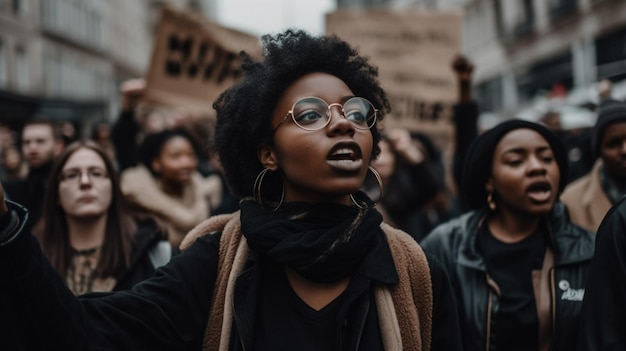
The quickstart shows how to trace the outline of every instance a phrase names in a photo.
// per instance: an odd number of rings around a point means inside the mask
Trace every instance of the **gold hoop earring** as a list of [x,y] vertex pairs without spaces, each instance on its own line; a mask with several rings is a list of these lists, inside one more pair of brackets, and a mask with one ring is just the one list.
[[495,211],[496,209],[496,203],[493,198],[493,192],[489,192],[487,198],[487,200],[488,206],[491,211]]
[[264,168],[257,176],[254,183],[253,190],[254,196],[256,201],[260,204],[264,209],[266,204],[275,204],[271,209],[273,213],[278,210],[282,204],[284,200],[284,187],[281,183],[282,188],[281,192],[281,196],[278,203],[270,201],[264,201],[261,194],[261,187],[264,179],[267,174],[270,170],[268,168]]
[[378,196],[375,197],[375,201],[372,195],[374,193],[371,184],[367,184],[367,175],[364,181],[363,186],[361,191],[367,195],[373,203],[371,206],[367,206],[366,202],[358,202],[352,193],[350,196],[351,201],[358,207],[362,209],[367,209],[373,207],[381,201],[383,196],[383,189],[382,180],[380,176],[376,170],[369,165],[368,170],[373,176],[376,182],[375,183],[378,187]]

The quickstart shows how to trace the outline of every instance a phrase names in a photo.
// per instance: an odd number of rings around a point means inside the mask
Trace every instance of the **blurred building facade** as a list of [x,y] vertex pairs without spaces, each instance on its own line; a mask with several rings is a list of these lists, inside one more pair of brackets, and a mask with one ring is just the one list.
[[[91,121],[110,120],[115,117],[119,108],[119,86],[124,80],[143,76],[148,68],[152,47],[153,31],[162,5],[170,3],[180,8],[196,8],[201,5],[199,1],[181,0],[160,1],[151,0],[0,0],[0,123],[18,127],[26,120],[39,116],[59,120],[69,120],[82,127]],[[212,0],[204,0],[208,5]]]
[[386,0],[337,0],[338,7],[349,8],[375,8],[410,9],[433,11],[460,10],[464,13],[462,52],[474,62],[476,67],[474,76],[475,94],[483,111],[498,119],[511,117],[528,110],[551,94],[560,94],[566,103],[579,106],[593,106],[597,101],[596,83],[605,77],[614,83],[613,97],[626,99],[626,10],[626,1],[622,0]]
[[596,85],[600,79],[610,79],[614,84],[614,97],[624,99],[626,95],[626,23],[626,2],[622,0],[555,0],[547,1],[525,0],[474,0],[465,5],[465,17],[463,37],[463,50],[476,64],[475,80],[477,97],[480,101],[484,111],[491,111],[503,117],[510,117],[554,95],[561,95],[565,103],[580,106],[592,106],[598,102]]

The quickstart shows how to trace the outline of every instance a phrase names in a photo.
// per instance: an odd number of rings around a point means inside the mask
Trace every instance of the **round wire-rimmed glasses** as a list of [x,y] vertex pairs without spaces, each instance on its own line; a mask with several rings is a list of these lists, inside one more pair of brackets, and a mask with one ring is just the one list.
[[348,99],[342,104],[336,103],[328,104],[323,99],[316,97],[305,97],[296,101],[290,110],[281,121],[273,130],[274,132],[287,121],[290,116],[296,125],[304,130],[313,131],[322,129],[328,125],[332,117],[331,108],[336,106],[340,108],[342,116],[352,123],[355,128],[365,130],[369,129],[374,126],[377,119],[377,110],[370,101],[361,97],[352,97]]

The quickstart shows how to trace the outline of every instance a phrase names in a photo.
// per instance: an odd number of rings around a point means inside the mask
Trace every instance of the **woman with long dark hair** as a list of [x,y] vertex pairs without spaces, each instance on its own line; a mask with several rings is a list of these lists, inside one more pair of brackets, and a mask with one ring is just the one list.
[[65,278],[65,282],[75,295],[89,292],[128,289],[138,282],[153,275],[156,268],[150,258],[151,252],[169,244],[162,242],[163,233],[155,221],[147,217],[140,219],[131,215],[121,194],[119,180],[111,159],[101,147],[92,141],[78,141],[69,145],[53,164],[44,205],[44,213],[35,230],[43,251],[59,274]]

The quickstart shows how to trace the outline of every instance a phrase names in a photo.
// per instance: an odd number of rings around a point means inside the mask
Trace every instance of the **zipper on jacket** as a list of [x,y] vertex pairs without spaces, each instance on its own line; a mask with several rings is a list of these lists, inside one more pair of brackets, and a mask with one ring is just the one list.
[[550,269],[550,281],[551,301],[552,303],[551,308],[552,326],[551,324],[552,340],[552,345],[555,345],[556,333],[556,283],[555,268],[554,267]]
[[487,328],[486,337],[486,346],[485,351],[489,351],[490,343],[491,324],[491,320],[492,300],[492,292],[490,289],[488,295],[487,315],[486,328]]
[[494,290],[499,297],[500,291],[499,287],[495,281],[486,273],[486,281],[489,288],[488,297],[487,311],[486,332],[486,346],[485,351],[489,351],[490,347],[491,333],[491,320],[493,305],[492,300],[493,302],[493,294]]
[[[242,350],[243,351],[247,350],[246,349],[243,338],[243,334],[242,334],[240,329],[239,328],[239,323],[236,323],[237,319],[237,314],[236,312],[234,298],[232,301],[233,319],[233,323],[238,330],[239,337]],[[232,332],[232,326],[231,328],[231,334]],[[231,347],[232,346],[229,346],[229,350]]]

